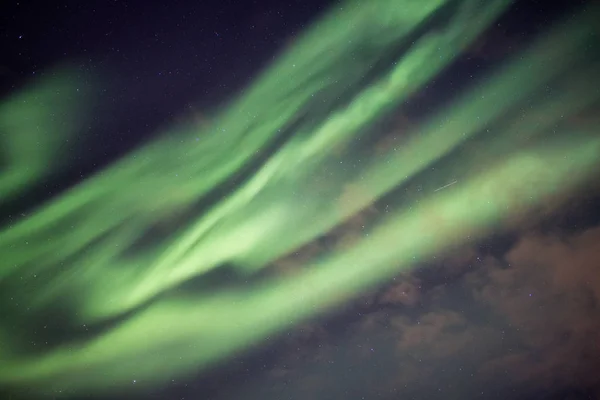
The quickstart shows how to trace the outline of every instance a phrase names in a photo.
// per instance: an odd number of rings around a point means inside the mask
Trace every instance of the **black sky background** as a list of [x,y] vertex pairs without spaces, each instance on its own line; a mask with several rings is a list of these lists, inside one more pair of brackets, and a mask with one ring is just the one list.
[[[25,211],[87,177],[182,118],[208,112],[221,106],[241,90],[318,15],[337,2],[326,0],[242,0],[92,1],[4,1],[0,6],[0,94],[5,97],[55,66],[65,63],[75,66],[81,80],[89,83],[96,106],[85,132],[86,144],[72,155],[63,174],[50,177],[18,201],[6,207],[9,212]],[[307,355],[357,339],[348,332],[367,315],[377,315],[388,306],[372,299],[380,295],[367,295],[367,306],[356,303],[334,316],[320,319],[311,325],[271,340],[264,346],[216,368],[212,372],[175,381],[169,387],[142,393],[140,399],[273,399],[296,398],[284,390],[262,393],[254,387],[260,383],[271,385],[265,376],[280,368],[282,358],[297,346]],[[540,1],[520,0],[486,34],[488,38],[455,63],[425,89],[411,107],[410,117],[415,119],[449,97],[475,75],[483,73],[570,11],[586,3],[581,0]],[[580,232],[599,223],[598,192],[595,188],[583,193],[573,205],[540,224],[546,232]],[[482,399],[594,399],[595,393],[590,388],[565,385],[547,391],[524,383],[480,394]],[[446,268],[431,262],[412,277],[421,292],[454,284],[461,275],[437,274]],[[410,391],[396,397],[373,385],[361,383],[362,387],[347,390],[346,399],[437,398],[426,392]],[[477,258],[504,252],[519,240],[514,236],[495,236],[478,243]],[[346,382],[351,388],[355,381],[338,377],[341,372],[324,369],[321,373],[335,375],[330,385]],[[299,366],[288,379],[302,381],[307,372]],[[342,399],[333,390],[316,399]],[[385,338],[373,333],[369,340],[374,343]],[[379,366],[370,364],[364,367],[376,371]],[[129,394],[109,399],[133,398]],[[322,333],[304,334],[311,329]]]

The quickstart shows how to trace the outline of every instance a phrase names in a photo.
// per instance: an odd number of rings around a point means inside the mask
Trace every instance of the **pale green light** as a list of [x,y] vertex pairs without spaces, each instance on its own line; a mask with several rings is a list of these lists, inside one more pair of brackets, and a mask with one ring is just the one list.
[[[257,80],[239,100],[215,116],[210,130],[203,132],[181,131],[147,145],[18,222],[0,231],[1,281],[19,299],[22,309],[41,310],[57,301],[67,301],[76,311],[72,319],[89,325],[116,316],[124,321],[89,340],[64,345],[37,356],[25,355],[10,328],[0,327],[2,346],[0,364],[0,382],[26,387],[106,390],[132,383],[156,384],[175,375],[204,368],[298,322],[329,309],[424,258],[496,226],[502,219],[541,203],[547,196],[573,188],[592,172],[600,152],[600,140],[591,132],[574,132],[570,140],[520,148],[517,142],[548,134],[548,129],[598,101],[598,93],[585,87],[599,68],[585,57],[595,13],[591,11],[548,34],[529,49],[406,134],[407,140],[398,148],[364,156],[354,173],[345,166],[358,161],[353,149],[375,119],[395,107],[430,80],[491,23],[509,2],[464,0],[441,29],[421,37],[372,81],[362,82],[372,63],[384,57],[427,18],[449,14],[442,1],[404,2],[385,0],[378,2],[353,1],[329,14]],[[168,291],[195,277],[231,262],[240,274],[251,274],[326,232],[445,157],[488,126],[493,134],[482,151],[490,157],[485,163],[460,156],[450,168],[461,180],[450,188],[418,199],[407,197],[397,211],[381,215],[354,246],[330,250],[302,267],[293,278],[269,278],[259,284],[220,292],[199,292],[191,298],[179,298]],[[150,227],[182,209],[194,209],[194,203],[238,171],[279,134],[293,126],[296,132],[233,192],[159,244],[126,252]],[[341,206],[340,197],[349,184],[365,193]],[[430,186],[444,183],[450,172],[429,172]],[[332,101],[352,87],[354,95],[342,105]],[[40,173],[18,182],[9,184],[13,193]],[[322,113],[320,101],[328,115],[312,120],[301,116]],[[545,94],[547,84],[558,85],[562,90]],[[366,60],[351,60],[358,50],[365,52]],[[341,144],[348,147],[343,156],[333,157]],[[536,100],[522,113],[526,100]]]

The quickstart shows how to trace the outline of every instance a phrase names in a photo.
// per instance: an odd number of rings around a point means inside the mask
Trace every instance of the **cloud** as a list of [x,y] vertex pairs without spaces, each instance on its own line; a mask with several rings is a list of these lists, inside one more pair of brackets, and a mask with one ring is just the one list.
[[402,113],[399,113],[392,123],[392,131],[381,138],[375,145],[374,150],[375,155],[382,155],[395,149],[400,148],[406,145],[406,142],[409,136],[414,133],[417,125],[413,119],[406,114]]
[[[508,393],[514,399],[524,393],[561,393],[573,387],[600,395],[600,383],[597,372],[600,368],[600,226],[579,233],[547,234],[534,233],[522,234],[504,254],[492,256],[473,247],[457,249],[434,262],[438,264],[439,276],[433,281],[416,271],[400,275],[389,285],[365,296],[350,306],[344,307],[332,321],[307,324],[291,335],[280,355],[280,362],[253,384],[267,389],[260,391],[262,398],[267,399],[303,394],[314,399],[337,398],[377,394],[383,399],[444,396],[448,398],[485,398],[486,394]],[[361,219],[349,224],[361,226]]]
[[551,388],[575,386],[593,387],[600,393],[600,378],[597,372],[600,368],[600,228],[596,228],[565,238],[554,236],[530,235],[524,237],[505,255],[504,260],[491,264],[469,277],[475,298],[488,306],[506,321],[508,329],[514,332],[517,346],[507,354],[485,362],[481,369],[482,376],[489,379],[500,371],[507,371],[514,382]]
[[417,305],[420,299],[421,285],[419,280],[410,276],[394,284],[382,293],[379,297],[379,303],[383,305],[403,305],[409,307]]

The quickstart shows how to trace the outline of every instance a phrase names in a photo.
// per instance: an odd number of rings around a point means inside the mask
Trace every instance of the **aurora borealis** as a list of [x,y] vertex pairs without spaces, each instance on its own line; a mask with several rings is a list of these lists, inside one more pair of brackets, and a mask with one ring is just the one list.
[[[0,285],[3,301],[25,322],[58,307],[66,312],[73,331],[96,327],[40,350],[29,343],[45,340],[42,325],[24,335],[18,324],[0,326],[0,384],[73,393],[82,390],[108,391],[123,387],[152,386],[190,372],[202,370],[314,316],[325,313],[424,259],[495,230],[556,194],[565,195],[584,183],[597,168],[600,142],[595,126],[567,124],[569,120],[598,103],[600,95],[588,84],[598,80],[599,62],[593,22],[599,15],[597,7],[560,24],[406,132],[398,146],[376,147],[379,124],[442,71],[509,7],[509,1],[407,1],[385,0],[373,2],[348,1],[334,8],[308,30],[228,106],[215,112],[206,126],[179,125],[31,212],[11,219],[0,231]],[[42,78],[0,103],[2,156],[6,158],[0,177],[1,200],[10,201],[31,183],[61,165],[58,138],[76,136],[77,121],[89,112],[82,103],[69,104],[68,95],[75,88],[67,68],[56,76]],[[315,255],[291,276],[269,273],[274,262],[331,231],[367,207],[390,207],[394,210],[380,214],[349,243]],[[185,295],[177,288],[227,267],[247,284],[212,288],[210,284]],[[405,191],[420,176],[420,191]],[[225,194],[210,202],[205,199],[218,190]],[[556,129],[569,131],[562,136],[555,135]]]

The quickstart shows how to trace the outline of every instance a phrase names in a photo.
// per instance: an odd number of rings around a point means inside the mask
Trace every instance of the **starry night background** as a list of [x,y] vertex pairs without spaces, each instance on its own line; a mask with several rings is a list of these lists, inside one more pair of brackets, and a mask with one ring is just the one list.
[[[138,394],[143,399],[542,399],[600,399],[600,184],[591,184],[567,202],[554,199],[540,214],[526,216],[511,229],[427,262],[378,289],[345,306],[333,314],[310,321],[203,374],[183,380],[173,380],[168,387]],[[93,90],[94,113],[84,133],[85,143],[64,143],[73,147],[63,172],[52,175],[18,199],[0,209],[3,221],[9,213],[23,213],[84,179],[150,138],[163,127],[187,119],[203,120],[206,110],[216,109],[245,87],[312,20],[335,2],[322,0],[90,1],[5,1],[0,7],[0,95],[12,93],[51,67],[66,61],[77,66],[78,78]],[[519,49],[555,22],[586,2],[519,0],[476,44],[415,98],[403,115],[397,115],[397,124],[411,124],[465,85]],[[327,245],[327,241],[317,241],[281,264],[290,269],[306,254]],[[335,232],[339,236],[347,235],[369,217],[369,210]],[[0,398],[18,399],[17,395],[0,392]],[[90,393],[86,398],[107,399]],[[130,394],[110,399],[132,398]]]

